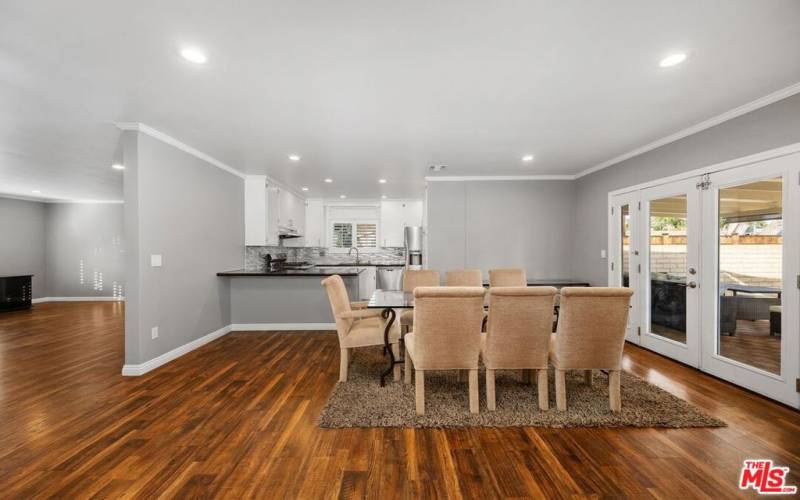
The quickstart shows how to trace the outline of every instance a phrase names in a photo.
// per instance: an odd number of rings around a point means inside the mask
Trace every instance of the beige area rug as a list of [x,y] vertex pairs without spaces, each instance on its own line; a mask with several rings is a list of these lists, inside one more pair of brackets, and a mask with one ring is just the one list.
[[725,423],[706,414],[694,406],[633,375],[623,372],[621,377],[622,411],[613,415],[608,408],[607,376],[596,370],[592,388],[584,383],[582,373],[567,373],[568,411],[556,411],[552,368],[550,375],[550,411],[541,411],[538,406],[535,379],[531,385],[523,385],[519,371],[498,371],[496,375],[497,411],[489,412],[486,407],[484,375],[480,373],[480,414],[469,414],[467,381],[459,382],[457,372],[426,372],[425,382],[426,414],[420,417],[415,414],[414,386],[392,381],[390,376],[385,387],[379,387],[379,374],[386,366],[387,361],[380,348],[355,349],[348,382],[337,384],[319,418],[318,426],[326,428],[371,427],[500,427],[523,426],[550,427],[654,427],[675,428],[698,427],[724,427]]

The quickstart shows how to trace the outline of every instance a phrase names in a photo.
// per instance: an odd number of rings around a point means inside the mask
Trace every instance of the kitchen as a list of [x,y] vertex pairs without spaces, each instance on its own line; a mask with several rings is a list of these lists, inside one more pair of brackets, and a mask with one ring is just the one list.
[[[240,330],[294,329],[299,330],[331,329],[332,325],[329,302],[319,282],[322,278],[335,274],[342,275],[352,300],[368,300],[376,289],[400,289],[403,270],[407,264],[421,266],[424,218],[423,201],[419,199],[362,199],[358,200],[307,198],[265,176],[253,175],[245,177],[245,252],[242,269],[226,270],[217,274],[230,288],[230,306],[233,328]],[[412,237],[410,251],[406,251],[406,231]]]

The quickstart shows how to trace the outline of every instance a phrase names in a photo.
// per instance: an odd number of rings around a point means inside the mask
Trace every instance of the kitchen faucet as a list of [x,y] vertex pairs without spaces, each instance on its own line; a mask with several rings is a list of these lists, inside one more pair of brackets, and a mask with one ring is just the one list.
[[351,255],[353,250],[357,251],[356,252],[356,265],[360,264],[359,263],[359,252],[358,248],[354,247],[351,247],[348,252],[348,256],[350,256]]

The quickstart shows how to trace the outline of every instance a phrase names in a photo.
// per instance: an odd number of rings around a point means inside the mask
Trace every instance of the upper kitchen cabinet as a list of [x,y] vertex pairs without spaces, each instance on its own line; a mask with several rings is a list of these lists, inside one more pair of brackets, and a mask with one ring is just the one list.
[[[280,235],[291,234],[302,235],[305,227],[305,200],[282,188],[269,185],[266,176],[251,175],[245,177],[245,244],[249,246],[273,246],[278,244]],[[288,246],[299,246],[296,244]]]
[[404,228],[407,226],[422,226],[422,219],[423,209],[421,200],[394,201],[381,201],[381,222],[380,226],[381,244],[384,247],[402,247],[404,244]]
[[321,247],[325,246],[325,214],[324,201],[321,199],[308,199],[306,203],[304,237],[304,246],[309,247]]

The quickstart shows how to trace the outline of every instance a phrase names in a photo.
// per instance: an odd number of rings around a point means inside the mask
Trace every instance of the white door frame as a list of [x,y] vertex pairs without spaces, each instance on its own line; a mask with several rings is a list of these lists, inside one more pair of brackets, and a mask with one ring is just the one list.
[[[755,166],[727,170],[709,175],[710,185],[703,198],[704,228],[709,228],[703,234],[703,281],[708,285],[703,297],[703,319],[702,362],[703,370],[721,378],[796,407],[800,407],[800,394],[796,391],[795,382],[800,375],[798,367],[800,359],[796,354],[800,351],[798,324],[798,313],[800,301],[795,283],[800,272],[800,192],[800,154],[763,161]],[[782,278],[783,282],[782,298],[781,373],[777,375],[717,354],[719,340],[718,323],[718,205],[719,189],[778,176],[783,177],[783,202],[784,225]]]
[[[700,196],[695,179],[690,178],[648,188],[641,190],[642,208],[640,212],[640,256],[641,262],[640,285],[640,309],[641,345],[691,366],[700,367],[700,293],[699,274],[689,275],[688,269],[693,268],[696,272],[700,265],[700,241],[701,215]],[[687,195],[687,210],[686,281],[698,283],[697,288],[686,287],[686,344],[650,332],[651,319],[650,250],[650,201],[678,195]]]
[[[794,285],[800,274],[800,225],[795,223],[795,230],[784,233],[784,289],[782,293],[784,312],[782,316],[782,332],[794,331],[794,338],[785,332],[782,336],[782,369],[781,378],[785,387],[779,391],[774,391],[760,382],[754,382],[743,375],[742,367],[715,370],[719,367],[709,360],[713,374],[738,385],[748,388],[796,408],[800,408],[800,393],[792,390],[800,377],[800,325],[800,293]],[[796,168],[800,163],[800,142],[681,173],[664,178],[646,182],[609,192],[607,205],[610,212],[615,196],[669,183],[674,181],[700,177],[770,160],[784,158],[791,162],[789,168]],[[784,190],[784,213],[800,214],[800,174],[793,170],[787,179]],[[702,314],[708,308],[707,297],[701,301],[701,331],[708,332],[703,336],[716,336],[716,323],[710,331],[707,322],[716,320],[716,314]],[[700,269],[700,277],[706,282],[710,273],[716,273],[716,262],[709,266],[706,261]],[[609,218],[608,246],[610,253],[614,247],[616,235]],[[646,304],[644,297],[634,298],[640,309]],[[709,284],[716,294],[716,275]],[[609,265],[608,284],[614,283]],[[707,355],[701,354],[701,362]],[[793,249],[793,255],[786,249]],[[716,305],[710,310],[716,312]],[[716,233],[716,222],[713,229]]]
[[630,222],[629,275],[629,287],[634,291],[626,331],[626,340],[636,344],[640,343],[640,331],[638,314],[640,310],[637,302],[640,298],[640,278],[639,240],[638,236],[640,211],[641,206],[639,190],[610,197],[609,221],[608,226],[609,231],[608,280],[609,286],[623,286],[622,279],[622,249],[620,236],[622,231],[621,218],[621,206],[629,206]]

